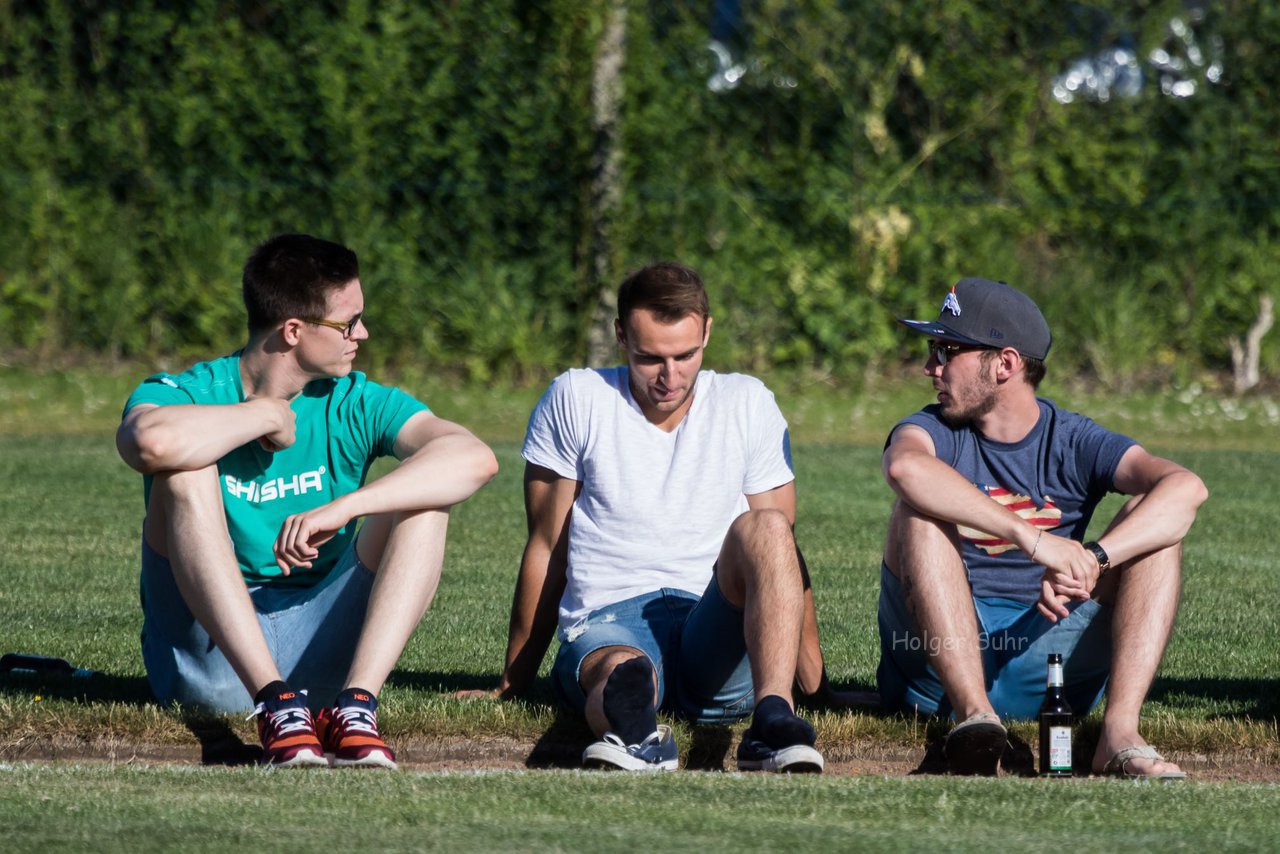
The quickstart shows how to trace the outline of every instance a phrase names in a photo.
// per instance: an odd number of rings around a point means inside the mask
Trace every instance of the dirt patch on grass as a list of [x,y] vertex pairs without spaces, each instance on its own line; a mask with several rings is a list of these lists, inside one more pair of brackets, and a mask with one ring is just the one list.
[[[126,765],[193,765],[232,766],[255,763],[260,752],[258,747],[233,738],[218,742],[179,744],[149,744],[110,739],[94,741],[72,738],[30,738],[0,744],[0,760],[9,761],[61,763],[104,763]],[[581,743],[536,741],[504,737],[475,738],[412,738],[393,741],[401,769],[422,772],[467,772],[483,770],[578,769]],[[823,745],[827,775],[900,777],[944,773],[935,744],[914,750],[865,744]],[[1183,754],[1167,752],[1195,781],[1267,783],[1280,784],[1280,766],[1263,762],[1243,752],[1227,754]],[[690,745],[682,759],[681,768],[711,773],[735,771],[733,756],[726,739],[723,746]],[[1002,776],[1034,777],[1034,763],[1025,745],[1014,742],[1002,762]]]

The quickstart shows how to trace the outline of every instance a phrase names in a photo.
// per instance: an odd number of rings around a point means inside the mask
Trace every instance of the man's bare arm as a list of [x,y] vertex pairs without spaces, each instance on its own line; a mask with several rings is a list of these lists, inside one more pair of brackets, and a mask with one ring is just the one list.
[[922,514],[942,521],[965,525],[1004,539],[1031,553],[1040,530],[1011,511],[991,499],[951,466],[937,458],[932,440],[926,431],[913,425],[904,425],[895,430],[882,459],[882,470],[888,484],[902,500]]
[[1099,539],[1114,566],[1134,558],[1181,542],[1191,528],[1199,508],[1208,497],[1207,488],[1197,475],[1173,461],[1152,455],[1140,446],[1133,446],[1122,457],[1114,478],[1116,489],[1123,494],[1143,496],[1129,514]]
[[140,473],[151,474],[166,471],[195,471],[214,464],[232,450],[256,439],[268,450],[277,450],[292,445],[295,437],[295,416],[287,401],[263,397],[236,404],[220,405],[179,404],[160,406],[144,403],[132,407],[125,416],[116,434],[117,449],[124,461]]
[[937,458],[933,442],[926,431],[914,425],[905,425],[896,429],[882,459],[882,466],[886,480],[902,500],[923,514],[943,521],[967,526],[1013,543],[1045,568],[1044,584],[1037,608],[1051,621],[1070,613],[1065,604],[1069,599],[1087,599],[1097,579],[1096,562],[1080,543],[1068,538],[1056,536],[1034,525],[986,495],[952,467]]
[[277,562],[284,571],[296,566],[307,567],[318,554],[318,548],[353,519],[375,514],[446,508],[466,500],[497,474],[498,463],[490,448],[462,426],[425,411],[409,418],[397,435],[394,450],[401,462],[392,471],[356,490],[309,511],[288,517],[283,524],[275,545]]
[[558,619],[558,606],[566,583],[570,512],[581,485],[577,480],[563,478],[546,468],[527,462],[524,477],[524,488],[528,535],[521,561],[510,615],[506,656],[498,687],[492,690],[471,690],[458,692],[456,696],[463,699],[486,697],[512,699],[526,693],[531,686],[553,637]]

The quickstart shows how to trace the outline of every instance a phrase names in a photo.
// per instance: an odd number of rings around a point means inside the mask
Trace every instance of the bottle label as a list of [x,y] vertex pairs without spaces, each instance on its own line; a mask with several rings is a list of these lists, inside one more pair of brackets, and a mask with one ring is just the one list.
[[1049,740],[1049,769],[1056,771],[1061,770],[1070,771],[1072,767],[1072,748],[1071,744],[1072,736],[1071,727],[1050,727]]
[[1053,687],[1060,687],[1064,685],[1064,679],[1063,666],[1060,662],[1048,665],[1048,672],[1047,685]]

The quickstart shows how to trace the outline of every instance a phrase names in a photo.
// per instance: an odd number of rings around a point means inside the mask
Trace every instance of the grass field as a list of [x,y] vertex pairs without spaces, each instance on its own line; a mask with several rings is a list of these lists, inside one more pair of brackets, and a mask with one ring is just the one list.
[[1210,850],[1218,852],[1275,850],[1278,798],[1274,786],[1197,783],[1169,787],[1116,782],[848,777],[783,778],[737,775],[675,774],[658,779],[559,771],[442,774],[270,773],[247,769],[159,769],[29,765],[4,769],[0,784],[0,806],[11,851],[252,851],[291,850],[670,851],[1025,851]]
[[[1095,851],[1128,845],[1263,850],[1280,834],[1280,785],[1199,780],[1177,788],[1083,779],[1056,786],[1017,777],[985,782],[866,774],[806,780],[689,773],[653,780],[547,770],[492,773],[274,774],[246,768],[203,768],[136,760],[133,745],[166,746],[198,757],[200,738],[216,729],[253,742],[250,722],[193,720],[150,703],[138,651],[137,550],[142,507],[139,480],[115,455],[111,435],[121,402],[139,375],[105,372],[37,373],[0,372],[0,521],[4,531],[0,562],[0,650],[56,655],[101,673],[87,680],[0,677],[0,799],[7,850],[229,849],[278,841],[330,843],[356,828],[353,847],[478,849],[769,848],[792,846],[887,850],[988,848],[996,827],[1015,850],[1057,847],[1070,831],[1072,847]],[[1257,770],[1280,767],[1280,578],[1271,535],[1273,498],[1280,493],[1280,418],[1272,400],[1230,401],[1191,388],[1170,396],[1119,400],[1054,395],[1196,469],[1212,492],[1187,543],[1184,601],[1175,635],[1146,711],[1148,737],[1169,753],[1205,768],[1249,760]],[[538,390],[438,389],[409,383],[443,415],[469,423],[494,444],[503,467],[499,477],[454,514],[444,582],[431,613],[416,633],[383,695],[385,732],[394,743],[413,745],[499,738],[527,744],[585,739],[585,728],[556,718],[545,681],[528,704],[456,703],[450,692],[494,684],[502,660],[507,614],[523,530],[518,439]],[[879,473],[879,441],[895,419],[924,401],[925,390],[911,386],[853,396],[824,382],[784,380],[773,383],[793,424],[800,500],[798,533],[814,577],[830,674],[837,685],[872,688],[877,651],[874,616],[879,551],[890,501]],[[921,756],[933,728],[902,718],[822,712],[813,716],[829,755],[857,758],[869,749]],[[115,762],[25,761],[58,754],[114,756]],[[683,747],[703,735],[681,727]],[[1026,724],[1014,732],[1029,741],[1035,732]],[[1080,728],[1086,750],[1093,723]]]

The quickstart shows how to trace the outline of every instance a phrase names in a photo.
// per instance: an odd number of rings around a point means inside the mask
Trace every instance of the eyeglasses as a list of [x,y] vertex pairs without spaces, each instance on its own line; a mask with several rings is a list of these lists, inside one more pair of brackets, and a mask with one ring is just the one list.
[[992,349],[985,347],[959,344],[934,340],[929,340],[928,345],[930,356],[937,359],[940,366],[944,366],[950,360],[960,353],[979,350]]
[[342,332],[344,338],[350,339],[358,325],[364,321],[364,316],[362,312],[353,317],[350,321],[346,322],[314,318],[298,318],[304,322],[322,326],[337,330]]

